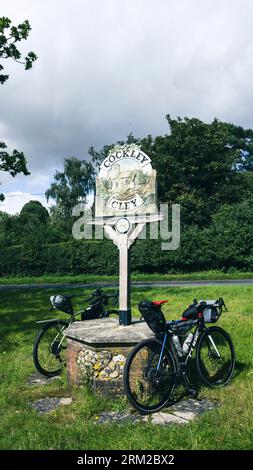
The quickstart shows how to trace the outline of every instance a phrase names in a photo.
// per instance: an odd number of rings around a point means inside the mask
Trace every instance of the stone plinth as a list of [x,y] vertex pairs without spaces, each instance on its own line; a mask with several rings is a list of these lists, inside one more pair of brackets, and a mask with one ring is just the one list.
[[133,347],[142,340],[153,336],[152,332],[148,327],[145,322],[136,320],[130,325],[126,326],[119,325],[118,318],[106,318],[102,319],[76,322],[65,330],[65,334],[67,338],[67,372],[68,382],[70,386],[84,384],[90,385],[97,394],[119,396],[123,395],[123,374],[124,366],[127,356]]

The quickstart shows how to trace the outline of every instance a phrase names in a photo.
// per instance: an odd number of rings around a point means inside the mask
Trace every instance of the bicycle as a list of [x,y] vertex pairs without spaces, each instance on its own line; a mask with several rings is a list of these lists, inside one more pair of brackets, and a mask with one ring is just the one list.
[[87,299],[83,302],[91,302],[85,309],[75,312],[73,306],[71,298],[80,297],[76,294],[70,295],[57,295],[49,297],[52,305],[51,310],[56,309],[64,312],[70,315],[70,319],[67,321],[60,319],[55,319],[37,321],[36,323],[44,325],[38,334],[35,340],[33,350],[33,361],[36,368],[43,376],[50,377],[59,375],[66,363],[66,357],[67,341],[63,331],[75,321],[77,321],[76,317],[80,315],[82,321],[108,317],[113,314],[119,315],[118,310],[108,309],[109,299],[114,299],[112,307],[118,303],[118,292],[111,295],[106,294],[103,290],[99,288]]
[[[145,320],[156,335],[156,338],[147,339],[136,345],[127,358],[124,370],[124,384],[125,392],[130,403],[142,414],[154,413],[169,404],[178,378],[182,381],[189,396],[196,397],[197,391],[191,387],[188,375],[188,362],[196,348],[196,366],[199,377],[205,384],[211,387],[220,387],[226,385],[232,377],[235,364],[235,353],[232,341],[228,333],[223,329],[216,326],[206,327],[205,323],[215,323],[221,316],[223,309],[227,310],[224,302],[222,298],[215,301],[194,301],[183,314],[182,319],[166,322],[160,307],[166,300],[156,302],[142,301],[139,305],[139,309]],[[184,336],[187,332],[189,334],[182,344],[180,337]],[[195,327],[194,333],[188,332]]]

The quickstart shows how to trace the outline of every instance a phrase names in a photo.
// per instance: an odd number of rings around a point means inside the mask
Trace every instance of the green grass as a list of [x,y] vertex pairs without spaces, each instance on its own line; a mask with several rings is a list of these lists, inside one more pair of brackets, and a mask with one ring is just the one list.
[[[233,271],[229,272],[217,271],[202,271],[202,272],[170,274],[172,273],[164,274],[155,273],[153,274],[133,273],[131,277],[133,281],[171,281],[190,280],[194,281],[203,280],[220,280],[253,279],[253,272],[247,272]],[[72,284],[76,283],[109,282],[118,282],[118,275],[113,276],[105,275],[101,276],[97,275],[69,275],[53,275],[10,277],[0,277],[0,285],[21,284],[33,284],[50,283],[54,284],[61,283],[67,283]]]
[[0,449],[78,449],[82,450],[103,449],[147,449],[253,449],[253,325],[252,304],[253,286],[216,286],[210,287],[155,289],[134,289],[132,296],[133,314],[138,314],[136,304],[142,298],[169,298],[169,303],[165,305],[164,311],[168,319],[178,318],[183,309],[195,298],[214,298],[223,296],[229,308],[229,312],[224,314],[218,324],[228,330],[232,337],[235,346],[237,361],[234,377],[230,384],[222,389],[211,390],[203,386],[200,391],[200,398],[207,398],[220,402],[221,406],[184,426],[155,426],[147,423],[122,425],[96,425],[96,418],[102,411],[124,409],[129,406],[124,399],[111,400],[96,398],[83,388],[72,390],[74,400],[71,405],[62,407],[46,415],[38,415],[31,407],[30,403],[36,399],[48,396],[69,396],[65,374],[52,383],[44,386],[32,386],[27,384],[27,379],[34,371],[31,355],[33,342],[37,331],[36,320],[50,317],[48,297],[55,289],[44,290],[1,292],[0,397],[1,420],[0,427]]

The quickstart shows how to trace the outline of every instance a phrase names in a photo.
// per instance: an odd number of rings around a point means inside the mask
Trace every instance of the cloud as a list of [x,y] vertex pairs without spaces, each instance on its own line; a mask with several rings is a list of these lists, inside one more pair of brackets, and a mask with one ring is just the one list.
[[5,194],[5,200],[2,202],[0,202],[0,210],[14,215],[20,212],[23,206],[28,202],[32,200],[34,200],[38,201],[44,206],[48,209],[53,204],[48,203],[43,195],[37,195],[28,193],[24,193],[20,191],[15,191],[17,192],[12,192]]
[[[24,205],[30,201],[39,201],[49,212],[50,208],[56,203],[50,198],[48,202],[43,193],[41,194],[31,193],[27,193],[20,191],[14,191],[5,194],[5,200],[2,202],[0,202],[0,211],[6,212],[13,215],[19,214]],[[91,209],[94,199],[94,194],[89,194],[87,197],[87,207]]]
[[124,138],[132,131],[135,136],[156,135],[170,133],[165,117],[168,113],[174,116],[195,116],[210,122],[215,117],[249,127],[253,127],[252,116],[253,97],[251,79],[253,72],[253,42],[251,21],[253,9],[251,0],[240,2],[233,0],[180,0],[176,2],[171,0],[105,0],[75,0],[71,3],[66,0],[43,1],[25,0],[1,1],[1,14],[13,19],[14,24],[28,18],[32,27],[30,37],[21,45],[24,52],[33,50],[40,56],[31,71],[25,71],[21,65],[5,61],[6,71],[10,73],[10,79],[0,90],[0,138],[13,148],[23,150],[27,156],[31,177],[4,178],[2,189],[8,192],[18,190],[34,192],[35,185],[40,193],[46,190],[56,168],[61,169],[65,157],[88,158],[88,148],[92,145],[98,148]]

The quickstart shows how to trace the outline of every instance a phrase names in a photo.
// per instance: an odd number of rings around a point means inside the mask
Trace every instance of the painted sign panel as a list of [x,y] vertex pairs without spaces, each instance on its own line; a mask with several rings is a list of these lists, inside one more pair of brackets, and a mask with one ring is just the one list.
[[152,167],[150,158],[135,144],[119,146],[113,148],[101,164],[99,174],[96,180],[95,216],[100,217],[117,216],[140,214],[153,214],[157,212],[156,199],[156,172]]

